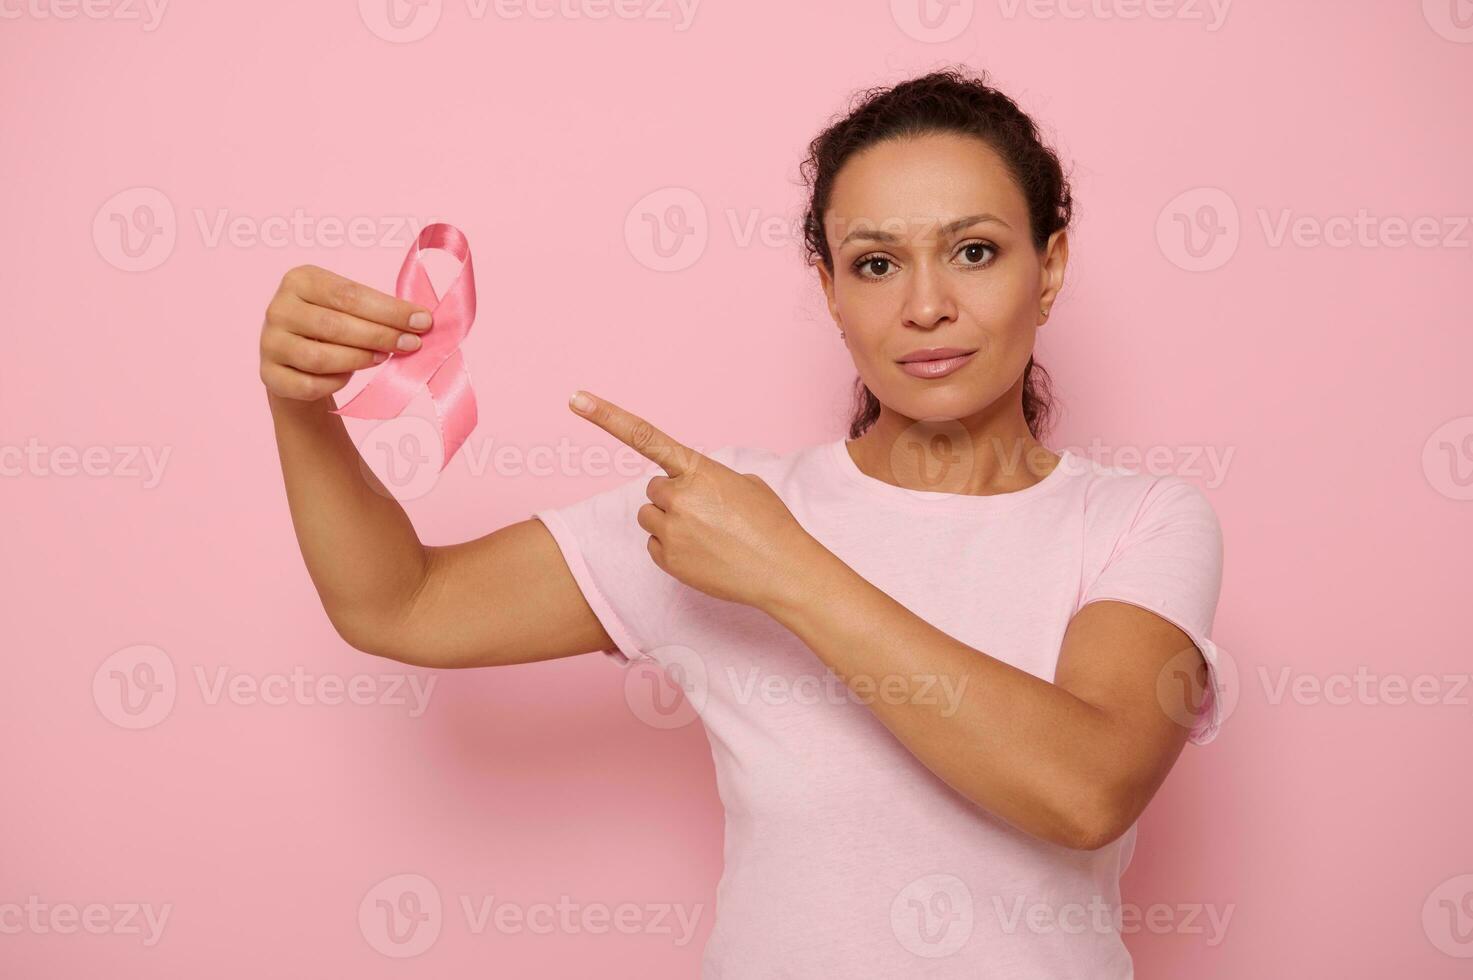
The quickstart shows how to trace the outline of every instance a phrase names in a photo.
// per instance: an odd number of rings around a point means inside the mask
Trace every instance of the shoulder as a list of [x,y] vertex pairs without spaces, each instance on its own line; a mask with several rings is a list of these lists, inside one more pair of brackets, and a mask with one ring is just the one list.
[[1071,453],[1071,462],[1077,467],[1082,486],[1085,538],[1114,551],[1127,541],[1136,542],[1167,536],[1189,542],[1197,550],[1214,552],[1220,558],[1222,547],[1222,526],[1216,510],[1207,492],[1186,476],[1178,473],[1142,471],[1138,468],[1107,465],[1076,453]]
[[1068,457],[1084,488],[1086,511],[1096,517],[1122,520],[1132,524],[1148,517],[1171,516],[1196,519],[1217,525],[1219,519],[1207,493],[1186,476],[1172,472],[1144,472],[1138,468],[1106,465],[1087,456],[1071,451]]

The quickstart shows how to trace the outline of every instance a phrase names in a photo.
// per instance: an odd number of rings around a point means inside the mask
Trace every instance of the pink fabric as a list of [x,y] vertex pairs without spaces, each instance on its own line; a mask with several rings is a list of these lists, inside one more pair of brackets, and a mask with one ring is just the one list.
[[[649,477],[641,476],[569,505],[535,512],[556,540],[577,582],[617,647],[615,659],[679,665],[683,686],[707,729],[726,817],[725,858],[714,927],[703,956],[704,977],[1132,977],[1131,959],[1119,936],[1119,877],[1131,859],[1137,828],[1096,852],[1063,848],[1022,834],[953,792],[912,756],[797,638],[758,610],[710,598],[677,582],[654,565],[635,517]],[[734,468],[763,476],[811,534],[872,583],[954,638],[1051,681],[1065,628],[1082,604],[1112,598],[1148,608],[1183,629],[1206,658],[1216,690],[1218,650],[1209,638],[1218,598],[1223,547],[1217,517],[1203,493],[1183,478],[1108,469],[1066,449],[1056,470],[1023,492],[981,496],[909,491],[865,475],[838,439],[784,455],[726,446],[708,454]],[[1216,736],[1221,690],[1190,739],[1201,745]]]
[[[476,426],[477,418],[476,402],[460,346],[469,331],[476,314],[476,292],[471,255],[467,239],[461,230],[444,222],[425,225],[407,253],[396,282],[396,296],[422,305],[433,313],[433,327],[422,336],[422,346],[412,352],[391,354],[365,387],[335,414],[366,419],[389,419],[400,415],[421,389],[429,390],[443,447],[442,470]],[[422,251],[430,249],[445,250],[463,263],[443,298],[437,297],[423,264]]]

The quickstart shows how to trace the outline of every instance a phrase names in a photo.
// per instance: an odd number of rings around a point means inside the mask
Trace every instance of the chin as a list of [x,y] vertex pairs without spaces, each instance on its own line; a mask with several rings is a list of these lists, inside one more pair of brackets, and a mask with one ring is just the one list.
[[920,397],[911,392],[891,400],[879,396],[881,401],[903,416],[918,421],[960,420],[980,412],[990,402],[978,398],[976,392],[962,389],[947,391],[939,391]]

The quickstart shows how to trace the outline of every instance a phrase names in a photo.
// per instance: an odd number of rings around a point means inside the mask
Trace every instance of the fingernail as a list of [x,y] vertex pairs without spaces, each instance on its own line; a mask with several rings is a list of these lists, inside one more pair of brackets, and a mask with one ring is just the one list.
[[374,364],[381,363],[388,358],[389,354],[386,352],[376,352],[373,357],[372,360]]
[[422,342],[419,337],[411,334],[402,334],[397,341],[397,347],[403,351],[412,351],[419,348]]
[[411,328],[422,329],[429,327],[432,321],[431,315],[426,312],[416,312],[410,316],[408,323]]
[[571,405],[577,410],[585,412],[591,410],[594,406],[593,399],[580,390],[574,392],[569,400]]

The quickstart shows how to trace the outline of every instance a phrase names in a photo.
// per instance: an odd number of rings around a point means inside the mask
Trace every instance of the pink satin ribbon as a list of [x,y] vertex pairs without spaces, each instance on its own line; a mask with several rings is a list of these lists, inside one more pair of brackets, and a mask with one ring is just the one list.
[[[433,327],[421,336],[422,346],[413,352],[392,354],[366,386],[335,414],[366,419],[388,419],[400,415],[420,389],[428,387],[435,411],[443,448],[442,471],[478,422],[475,399],[459,346],[470,330],[476,311],[476,294],[470,249],[465,235],[453,225],[438,223],[425,226],[410,249],[398,275],[395,295],[428,308],[433,314]],[[455,256],[463,265],[443,297],[437,296],[422,263],[422,251],[439,248]]]

